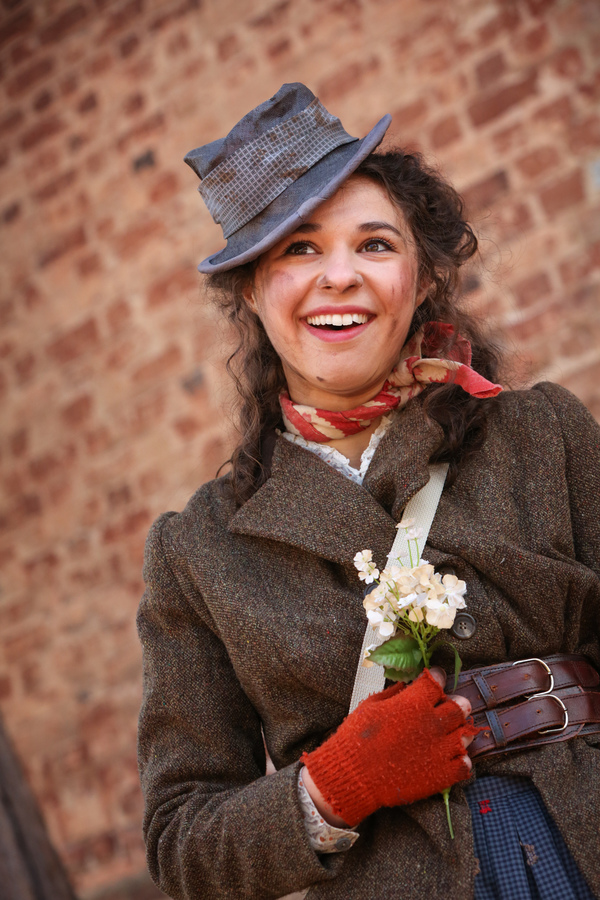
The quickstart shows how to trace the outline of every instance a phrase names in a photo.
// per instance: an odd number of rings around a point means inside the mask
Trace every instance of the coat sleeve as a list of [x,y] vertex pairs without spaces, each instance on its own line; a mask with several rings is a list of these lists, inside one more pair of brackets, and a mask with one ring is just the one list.
[[177,579],[168,559],[168,537],[163,538],[163,528],[172,514],[165,514],[154,524],[148,536],[144,568],[146,589],[138,615],[138,628],[143,650],[144,686],[138,741],[139,763],[145,803],[144,831],[149,869],[159,888],[177,900],[255,900],[279,897],[335,876],[342,862],[340,856],[319,857],[310,846],[299,803],[297,784],[300,764],[293,765],[265,778],[265,759],[260,719],[238,682],[224,646],[215,633],[210,617],[197,597],[192,605],[189,600],[190,585]]
[[565,449],[566,478],[569,490],[571,519],[577,559],[600,577],[600,426],[581,402],[565,388],[551,383],[543,383],[535,387],[543,392],[553,407]]

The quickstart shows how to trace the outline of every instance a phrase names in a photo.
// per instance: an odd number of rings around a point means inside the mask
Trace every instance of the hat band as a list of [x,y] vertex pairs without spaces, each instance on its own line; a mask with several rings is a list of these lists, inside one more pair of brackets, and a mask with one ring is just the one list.
[[346,132],[339,119],[331,115],[316,97],[304,110],[271,129],[254,141],[241,147],[205,177],[198,188],[215,222],[221,224],[226,239],[254,218],[288,187],[328,153],[340,146],[358,140]]

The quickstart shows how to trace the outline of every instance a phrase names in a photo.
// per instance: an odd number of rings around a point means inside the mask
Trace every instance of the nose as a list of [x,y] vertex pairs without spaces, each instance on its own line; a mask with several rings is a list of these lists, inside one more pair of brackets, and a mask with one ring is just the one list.
[[344,249],[340,249],[323,256],[323,269],[316,282],[316,287],[328,290],[333,290],[341,294],[355,287],[363,286],[363,277],[357,270],[353,254]]

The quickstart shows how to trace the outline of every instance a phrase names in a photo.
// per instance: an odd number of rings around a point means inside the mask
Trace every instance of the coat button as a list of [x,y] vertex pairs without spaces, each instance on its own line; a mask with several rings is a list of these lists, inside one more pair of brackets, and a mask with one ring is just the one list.
[[461,612],[456,615],[451,631],[454,636],[460,639],[467,639],[472,637],[476,631],[477,625],[475,618],[468,613]]
[[349,849],[352,845],[352,840],[348,837],[343,837],[338,839],[335,843],[335,848],[340,851],[345,851]]

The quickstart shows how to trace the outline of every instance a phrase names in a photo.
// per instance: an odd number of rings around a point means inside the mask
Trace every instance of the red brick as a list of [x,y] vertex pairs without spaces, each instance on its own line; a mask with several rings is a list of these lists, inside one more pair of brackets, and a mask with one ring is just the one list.
[[320,82],[316,95],[326,104],[347,94],[357,89],[365,77],[380,69],[380,62],[378,58],[373,56],[361,62],[356,61],[347,65],[331,76]]
[[600,147],[600,115],[593,115],[571,128],[569,134],[569,145],[572,151],[577,154],[590,149],[596,149]]
[[183,0],[178,5],[167,12],[162,13],[150,22],[149,27],[150,31],[156,31],[160,30],[175,20],[201,8],[203,0]]
[[42,44],[55,43],[62,40],[71,30],[79,25],[88,15],[88,10],[81,4],[74,4],[64,11],[40,31],[39,37]]
[[476,66],[475,71],[478,85],[480,89],[485,89],[498,80],[503,75],[507,68],[504,54],[500,50],[484,60]]
[[10,224],[18,219],[21,213],[21,205],[15,202],[6,207],[2,212],[1,217],[4,224]]
[[574,112],[571,100],[569,96],[563,96],[554,101],[544,105],[535,111],[533,118],[535,122],[553,123],[570,126],[574,116]]
[[83,394],[62,408],[61,413],[61,418],[65,425],[72,427],[78,427],[87,422],[91,414],[93,406],[93,398],[88,394]]
[[575,47],[567,47],[561,49],[556,55],[551,63],[551,67],[557,74],[570,80],[581,75],[584,70],[584,63],[582,59],[580,51]]
[[39,121],[21,136],[19,143],[22,150],[26,151],[38,146],[42,142],[64,130],[65,126],[64,122],[56,116]]
[[10,158],[10,154],[7,147],[3,147],[5,148],[0,148],[0,168],[4,167],[8,162]]
[[65,465],[72,463],[75,457],[75,452],[72,445],[68,445],[55,452],[48,452],[32,459],[29,464],[29,470],[33,478],[38,481],[43,481],[57,472],[63,469]]
[[102,20],[106,22],[104,29],[98,38],[98,42],[104,42],[110,39],[130,26],[132,23],[137,22],[144,11],[145,4],[144,0],[125,0],[117,10],[104,14]]
[[23,385],[30,381],[34,374],[37,362],[33,352],[27,351],[16,360],[14,368],[18,384]]
[[193,267],[186,266],[171,272],[149,286],[147,294],[147,308],[152,309],[158,306],[179,301],[193,291],[198,292],[200,283],[196,272]]
[[582,170],[578,169],[566,178],[556,182],[543,190],[539,194],[540,200],[547,215],[551,216],[581,202],[585,196],[583,175]]
[[40,112],[47,108],[54,101],[54,95],[49,90],[43,90],[37,94],[32,103],[33,108],[36,112]]
[[400,130],[409,128],[422,121],[428,113],[428,105],[426,100],[423,98],[401,106],[393,111],[393,127]]
[[119,55],[123,58],[128,58],[140,46],[140,40],[138,36],[134,34],[130,34],[119,43]]
[[34,16],[31,10],[24,10],[23,12],[4,22],[0,27],[0,47],[15,37],[29,31],[34,23]]
[[548,12],[555,4],[557,0],[525,0],[526,5],[533,16],[542,16]]
[[155,136],[157,132],[162,131],[164,126],[164,114],[158,111],[146,119],[129,130],[118,139],[117,144],[117,149],[122,152],[129,151],[131,145],[149,137]]
[[144,95],[138,92],[136,92],[125,99],[123,106],[123,110],[127,116],[137,113],[145,106],[146,102]]
[[551,285],[547,273],[539,271],[518,282],[513,288],[513,292],[520,307],[527,307],[536,303],[551,293]]
[[434,149],[438,149],[447,145],[461,137],[462,133],[461,127],[458,119],[455,115],[451,115],[435,123],[431,131],[431,143]]
[[503,242],[519,238],[533,227],[534,221],[529,205],[524,202],[501,202],[494,209],[494,232],[496,239]]
[[90,318],[79,325],[72,328],[50,343],[47,347],[47,352],[56,362],[67,363],[97,348],[99,344],[99,336],[97,324],[95,318]]
[[105,528],[103,535],[103,543],[113,543],[129,536],[146,531],[151,523],[151,515],[148,509],[143,509],[128,514],[122,519]]
[[36,202],[44,202],[55,197],[62,192],[73,185],[77,178],[77,173],[75,169],[71,169],[48,182],[33,195]]
[[95,274],[103,270],[103,266],[101,256],[97,253],[90,253],[77,261],[77,270],[81,277],[84,278]]
[[22,427],[11,435],[9,442],[12,455],[17,458],[22,456],[27,452],[28,446],[28,433],[26,428]]
[[112,302],[107,311],[107,320],[112,334],[118,334],[131,319],[131,309],[125,300],[122,299]]
[[9,699],[12,693],[12,683],[10,677],[7,675],[2,675],[0,678],[0,701]]
[[262,29],[267,29],[272,28],[280,24],[284,15],[290,7],[292,0],[283,0],[270,7],[267,12],[253,18],[248,21],[251,28]]
[[21,95],[42,79],[46,78],[53,70],[55,66],[55,62],[53,58],[49,57],[44,57],[35,61],[28,67],[22,70],[9,81],[6,85],[6,92],[9,97],[15,97]]
[[274,42],[267,47],[266,51],[269,58],[276,60],[285,55],[291,52],[292,43],[288,38],[283,38]]
[[78,104],[77,109],[79,113],[84,114],[98,107],[98,101],[97,96],[95,92],[88,92],[80,101]]
[[52,264],[70,252],[80,248],[86,244],[87,240],[85,233],[82,227],[78,226],[62,234],[58,240],[38,258],[38,265],[41,269]]
[[186,416],[178,418],[174,421],[173,426],[176,432],[185,440],[190,440],[202,431],[203,426],[202,422],[190,416]]
[[537,72],[495,92],[481,95],[468,107],[468,112],[472,122],[475,126],[479,127],[500,116],[510,109],[526,100],[537,92]]
[[163,172],[157,178],[152,185],[149,195],[150,202],[153,204],[160,204],[174,195],[180,190],[180,180],[174,172]]
[[550,33],[546,24],[542,23],[519,35],[515,35],[513,44],[515,51],[521,55],[529,56],[536,55],[547,48],[550,42]]
[[516,3],[512,0],[503,0],[499,13],[478,30],[479,41],[484,45],[493,41],[504,32],[512,33],[519,25],[521,21],[520,14]]
[[222,61],[228,61],[240,48],[240,44],[238,36],[232,33],[225,36],[218,41],[217,46],[217,52],[218,58]]
[[494,204],[498,198],[505,194],[509,186],[508,177],[506,171],[501,171],[476,183],[465,189],[462,193],[467,208],[471,214],[482,210]]
[[533,178],[544,175],[548,171],[556,166],[560,161],[560,155],[554,146],[545,146],[537,149],[526,154],[522,157],[516,160],[516,165],[521,173],[528,178]]
[[182,356],[180,347],[172,345],[161,354],[138,368],[133,374],[133,381],[139,382],[155,380],[164,375],[170,374],[181,366]]
[[0,119],[0,133],[6,135],[20,126],[25,118],[21,109],[13,108],[3,115]]

